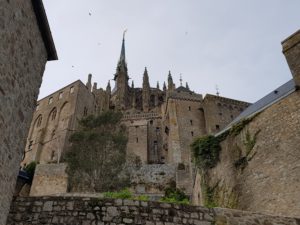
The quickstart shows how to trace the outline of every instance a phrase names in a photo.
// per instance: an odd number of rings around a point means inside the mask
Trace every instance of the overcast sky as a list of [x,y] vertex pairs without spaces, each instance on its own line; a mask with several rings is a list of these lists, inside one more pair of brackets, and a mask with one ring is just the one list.
[[98,87],[106,87],[108,80],[113,78],[121,49],[122,34],[124,29],[128,29],[126,36],[126,53],[129,75],[134,81],[136,87],[141,85],[144,66],[148,68],[151,86],[156,86],[157,80],[162,84],[167,78],[167,74],[170,69],[177,86],[181,73],[184,81],[188,82],[191,89],[202,94],[210,93],[215,94],[217,84],[220,90],[221,96],[252,102],[257,100],[290,79],[291,75],[282,52],[281,41],[300,28],[300,0],[294,0],[122,0],[44,0],[45,7],[58,55],[59,60],[47,63],[39,98],[44,97],[76,80],[80,79],[85,83],[89,73],[93,74],[93,81],[98,83]]

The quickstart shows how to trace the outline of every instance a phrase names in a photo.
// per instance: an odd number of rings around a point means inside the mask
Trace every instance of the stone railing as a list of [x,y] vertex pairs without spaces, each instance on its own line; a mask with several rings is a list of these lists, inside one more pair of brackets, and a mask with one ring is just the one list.
[[133,119],[131,120],[138,119],[144,119],[157,118],[162,117],[157,113],[136,113],[134,114],[124,114],[122,120],[129,120]]
[[106,224],[117,225],[133,224],[158,225],[179,225],[183,224],[198,225],[242,225],[246,224],[257,225],[299,225],[300,219],[289,218],[285,217],[276,217],[254,213],[219,208],[209,209],[195,206],[179,205],[155,202],[144,202],[131,200],[113,199],[102,199],[83,197],[30,197],[26,198],[18,198],[14,199],[8,219],[7,225],[44,224],[63,224],[102,225]]

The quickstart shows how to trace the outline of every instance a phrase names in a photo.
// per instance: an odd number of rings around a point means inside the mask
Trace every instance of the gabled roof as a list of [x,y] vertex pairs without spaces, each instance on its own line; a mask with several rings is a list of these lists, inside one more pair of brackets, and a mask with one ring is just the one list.
[[230,128],[235,124],[242,120],[250,117],[254,115],[259,112],[260,112],[274,104],[285,97],[292,93],[296,90],[294,81],[292,78],[291,80],[287,82],[256,102],[247,108],[237,117],[227,126],[221,131],[215,135],[218,135],[222,133]]

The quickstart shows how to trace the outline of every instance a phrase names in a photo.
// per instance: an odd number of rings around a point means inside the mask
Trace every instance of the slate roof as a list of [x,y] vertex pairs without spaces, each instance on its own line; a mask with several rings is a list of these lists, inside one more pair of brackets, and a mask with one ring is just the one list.
[[188,89],[188,88],[181,86],[177,88],[176,91],[181,92],[193,92]]
[[283,98],[294,92],[296,90],[294,81],[292,78],[291,80],[287,82],[256,102],[248,107],[237,117],[228,125],[221,131],[220,132],[216,134],[216,136],[224,132],[230,128],[235,124],[242,120],[250,117],[254,115],[259,112],[260,112],[269,107]]

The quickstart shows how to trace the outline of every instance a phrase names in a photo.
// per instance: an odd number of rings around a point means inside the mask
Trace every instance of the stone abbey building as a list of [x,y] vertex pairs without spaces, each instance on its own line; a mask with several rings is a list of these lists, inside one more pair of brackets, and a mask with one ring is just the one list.
[[[128,131],[128,137],[127,152],[138,156],[141,160],[145,169],[142,175],[149,174],[148,179],[153,179],[153,172],[159,169],[163,170],[167,177],[161,178],[161,182],[167,182],[166,180],[175,180],[178,186],[190,193],[192,180],[190,145],[194,138],[207,134],[217,133],[239,115],[244,109],[248,107],[249,103],[209,94],[204,97],[200,94],[194,92],[189,89],[188,85],[176,87],[174,83],[170,71],[167,77],[167,84],[164,83],[162,90],[157,83],[157,87],[150,87],[148,70],[145,68],[142,87],[138,88],[128,84],[129,79],[127,65],[125,57],[125,42],[123,37],[120,57],[114,77],[115,84],[112,89],[109,82],[106,89],[98,88],[96,83],[92,84],[92,76],[89,75],[86,85],[78,80],[38,101],[29,132],[22,165],[35,161],[41,164],[37,169],[43,165],[58,165],[63,152],[68,148],[68,139],[77,126],[77,121],[83,117],[109,110],[119,110],[123,112],[123,122],[126,126]],[[137,187],[136,192],[157,193],[157,188],[143,185]],[[58,189],[53,188],[49,193],[39,192],[30,194],[48,194]],[[34,180],[32,190],[36,186]]]

